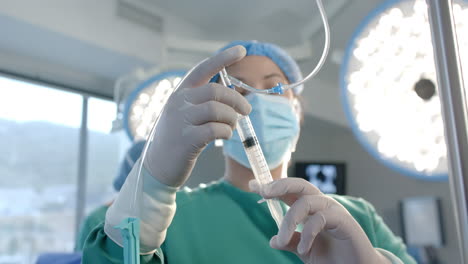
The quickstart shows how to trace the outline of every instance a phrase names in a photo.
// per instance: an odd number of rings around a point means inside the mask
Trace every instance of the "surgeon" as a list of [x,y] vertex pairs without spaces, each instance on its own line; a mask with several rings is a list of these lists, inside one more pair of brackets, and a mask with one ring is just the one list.
[[[80,227],[75,246],[75,251],[82,251],[87,237],[95,227],[101,223],[105,221],[105,215],[112,202],[108,203],[100,206],[94,210],[85,218]],[[113,186],[116,191],[119,192],[126,179],[128,175],[135,163],[139,159],[146,141],[139,141],[132,144],[132,145],[128,150],[125,156],[121,162],[119,170],[113,182]]]
[[[84,249],[83,263],[123,263],[123,240],[119,230],[113,228],[132,213],[131,205],[136,189],[141,198],[137,204],[138,217],[141,221],[140,244],[140,263],[315,263],[320,264],[343,263],[416,263],[407,253],[403,242],[391,232],[369,203],[359,198],[325,195],[314,186],[305,180],[287,177],[287,166],[298,139],[301,110],[298,99],[303,87],[289,90],[282,95],[263,95],[240,90],[235,91],[218,84],[217,73],[226,66],[228,74],[257,89],[268,89],[279,83],[295,82],[302,78],[298,65],[284,50],[272,44],[253,41],[237,41],[230,44],[212,57],[198,65],[181,83],[179,89],[170,97],[157,125],[154,140],[150,146],[145,160],[140,160],[130,173],[116,200],[109,209],[104,223],[96,227],[88,237]],[[214,139],[224,139],[225,172],[220,180],[195,189],[181,188],[189,177],[200,153]],[[249,114],[274,180],[271,184],[261,185],[255,180],[235,127],[238,114],[245,115]],[[266,203],[258,203],[262,198],[269,199],[277,198],[282,201],[285,209],[289,208],[279,229],[269,212]],[[142,177],[142,188],[135,188],[139,162],[143,162]]]

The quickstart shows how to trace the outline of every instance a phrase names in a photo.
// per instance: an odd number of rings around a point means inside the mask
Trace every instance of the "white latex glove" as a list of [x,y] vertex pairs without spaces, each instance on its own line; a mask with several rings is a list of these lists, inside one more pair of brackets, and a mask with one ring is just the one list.
[[[104,230],[108,237],[120,246],[124,245],[120,229],[114,228],[118,225],[126,218],[131,217],[136,217],[140,219],[140,252],[143,254],[151,254],[164,242],[166,235],[166,231],[172,220],[176,210],[176,203],[175,203],[177,188],[168,186],[159,182],[143,167],[142,170],[141,180],[144,185],[137,188],[138,171],[140,164],[140,159],[135,164],[128,176],[117,197],[106,213]],[[133,203],[135,196],[135,190],[143,192],[137,194],[138,199],[134,205]]]
[[[250,113],[251,107],[247,100],[239,93],[221,85],[213,83],[207,84],[211,77],[226,67],[243,58],[246,52],[244,47],[236,46],[220,53],[202,62],[183,80],[178,89],[169,99],[156,128],[155,138],[149,147],[142,171],[142,188],[137,188],[139,160],[134,166],[127,178],[115,201],[107,211],[104,229],[105,233],[116,243],[122,246],[123,242],[120,231],[114,228],[124,219],[128,217],[138,217],[140,221],[140,253],[152,253],[164,242],[167,230],[174,216],[176,208],[176,191],[188,178],[199,154],[207,144],[215,139],[229,139],[236,124],[238,114],[246,115]],[[138,210],[132,209],[132,205],[135,195],[135,191],[143,191],[136,196],[141,197],[135,205]]]
[[[373,247],[366,234],[348,211],[340,204],[332,198],[325,195],[309,182],[299,178],[286,178],[277,180],[265,185],[260,185],[255,179],[249,182],[250,189],[267,199],[276,198],[280,199],[291,207],[286,214],[278,232],[270,241],[270,246],[276,249],[289,251],[295,253],[304,263],[325,264],[340,263],[355,264],[374,263],[392,263]],[[303,224],[303,232],[295,232],[296,228],[299,223]]]
[[157,125],[154,140],[150,146],[145,160],[144,165],[158,181],[169,186],[179,187],[187,180],[199,155],[208,143],[216,139],[230,139],[239,114],[246,115],[250,113],[251,107],[247,100],[239,93],[216,83],[207,84],[210,79],[222,69],[242,59],[246,53],[245,48],[241,46],[235,46],[220,53],[203,62],[184,79],[175,93],[170,97]]

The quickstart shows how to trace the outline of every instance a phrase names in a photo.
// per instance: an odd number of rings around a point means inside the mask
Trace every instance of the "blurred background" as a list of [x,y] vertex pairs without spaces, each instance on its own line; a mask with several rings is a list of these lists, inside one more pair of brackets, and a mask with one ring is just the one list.
[[[123,0],[48,0],[42,1],[2,0],[0,9],[0,263],[34,263],[39,255],[45,252],[73,252],[79,223],[94,208],[111,200],[115,195],[112,184],[127,150],[135,140],[144,136],[155,112],[146,119],[138,119],[149,100],[141,97],[146,88],[152,88],[147,97],[158,101],[153,109],[160,109],[170,92],[186,71],[230,41],[240,39],[272,42],[286,49],[299,63],[304,74],[309,74],[322,54],[324,38],[323,28],[315,0],[201,1]],[[441,263],[460,263],[453,213],[447,177],[447,165],[438,97],[434,90],[435,80],[428,25],[424,23],[404,23],[403,19],[408,19],[425,8],[415,1],[334,0],[324,2],[331,32],[331,47],[326,63],[315,79],[306,83],[303,95],[305,116],[297,149],[293,156],[290,175],[307,179],[331,192],[361,197],[371,202],[393,232],[403,237],[422,263],[434,263],[418,253],[421,248],[429,249]],[[224,165],[221,148],[211,145],[204,151],[187,185],[191,187],[218,179],[222,176]],[[369,68],[381,70],[361,75],[357,85],[376,92],[365,110],[373,121],[366,123],[359,107],[366,103],[351,87],[352,82],[356,87],[356,74]],[[364,42],[387,23],[392,23],[387,30],[397,37],[400,31],[430,48],[426,50],[403,38],[393,39],[384,33],[376,43]],[[434,148],[407,150],[403,149],[416,139],[423,137],[428,139],[413,147],[428,146],[427,142],[434,142]],[[424,154],[420,161],[398,156],[399,150]],[[427,231],[435,233],[425,241],[410,240]],[[460,18],[464,14],[465,0],[458,4]],[[404,119],[412,113],[413,106],[421,110],[411,119]],[[393,51],[386,49],[385,42],[401,49]],[[423,97],[415,89],[418,82],[423,86]],[[388,77],[388,69],[396,70],[398,77]],[[456,29],[467,33],[462,20]],[[431,208],[430,220],[425,216],[416,220],[429,211],[424,208]],[[386,127],[371,127],[385,121]],[[368,50],[366,54],[359,54],[359,48]],[[414,230],[419,224],[427,229]],[[429,119],[425,124],[413,121]],[[405,72],[411,75],[403,82]],[[388,140],[387,134],[398,136]],[[392,93],[400,86],[401,93]],[[423,131],[436,131],[430,135]],[[412,28],[409,33],[402,28]]]

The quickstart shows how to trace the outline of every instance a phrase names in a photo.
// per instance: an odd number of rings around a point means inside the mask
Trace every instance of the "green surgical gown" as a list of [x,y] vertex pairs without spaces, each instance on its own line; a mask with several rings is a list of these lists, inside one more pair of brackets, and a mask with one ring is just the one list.
[[[277,227],[268,210],[266,203],[257,204],[261,197],[254,193],[245,192],[231,185],[225,181],[219,181],[193,190],[186,188],[179,191],[176,198],[177,210],[173,220],[167,232],[167,236],[164,243],[154,254],[141,256],[141,263],[166,263],[170,264],[189,263],[198,263],[209,264],[213,263],[236,264],[241,263],[245,264],[272,263],[284,264],[295,263],[302,263],[298,257],[291,253],[274,249],[269,246],[269,241],[278,231]],[[401,239],[394,235],[369,203],[362,199],[343,196],[332,196],[348,210],[364,230],[374,247],[385,249],[400,258],[404,263],[411,264],[416,263],[407,253],[406,248]],[[122,263],[123,252],[122,248],[109,239],[103,229],[104,225],[102,221],[91,233],[87,238],[84,249],[83,263]]]
[[104,221],[106,212],[109,207],[109,205],[102,205],[90,213],[84,220],[80,226],[79,232],[76,241],[75,247],[75,251],[82,251],[87,237],[95,227]]

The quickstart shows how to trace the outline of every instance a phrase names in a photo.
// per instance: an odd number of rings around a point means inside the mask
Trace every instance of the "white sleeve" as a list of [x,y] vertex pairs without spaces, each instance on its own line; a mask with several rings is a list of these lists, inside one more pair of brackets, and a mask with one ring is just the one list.
[[[137,161],[133,167],[113,204],[111,205],[106,214],[104,230],[108,237],[122,247],[123,242],[120,230],[113,228],[120,224],[122,220],[128,217],[136,217],[140,219],[140,252],[143,254],[152,254],[164,241],[166,236],[166,232],[174,216],[176,209],[176,193],[178,188],[168,186],[159,182],[143,166],[140,183],[141,187],[136,189],[138,173],[138,168],[141,161]],[[131,209],[132,203],[134,199],[136,190],[138,191],[137,195],[136,210]],[[133,214],[138,211],[137,215]]]
[[401,260],[392,253],[386,250],[380,248],[376,248],[376,249],[379,253],[385,257],[393,264],[404,264]]

